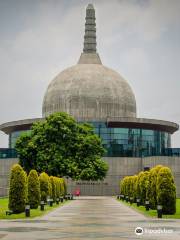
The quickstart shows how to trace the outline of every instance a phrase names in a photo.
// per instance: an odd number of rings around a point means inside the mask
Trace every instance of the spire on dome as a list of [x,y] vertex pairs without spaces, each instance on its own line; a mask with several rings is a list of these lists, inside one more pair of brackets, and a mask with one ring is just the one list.
[[92,4],[88,4],[87,8],[86,9],[86,19],[85,28],[84,43],[84,47],[83,52],[86,53],[96,53],[96,27],[95,18],[95,10]]
[[84,44],[83,53],[81,53],[81,55],[79,59],[78,64],[102,64],[99,55],[96,51],[96,35],[95,10],[92,4],[89,4],[86,9],[86,20],[85,27]]

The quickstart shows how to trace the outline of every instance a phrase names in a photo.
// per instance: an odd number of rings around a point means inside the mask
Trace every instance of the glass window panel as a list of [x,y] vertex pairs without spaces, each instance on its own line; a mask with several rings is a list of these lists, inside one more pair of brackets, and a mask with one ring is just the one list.
[[[139,129],[117,128],[107,128],[106,123],[104,122],[93,122],[91,123],[94,127],[94,131],[97,135],[101,137],[104,145],[107,151],[106,156],[130,156],[134,157],[147,156],[159,155],[167,152],[166,149],[171,147],[171,137],[169,133],[144,129]],[[25,131],[17,131],[12,133],[9,137],[9,142],[11,147],[14,147],[18,137]]]

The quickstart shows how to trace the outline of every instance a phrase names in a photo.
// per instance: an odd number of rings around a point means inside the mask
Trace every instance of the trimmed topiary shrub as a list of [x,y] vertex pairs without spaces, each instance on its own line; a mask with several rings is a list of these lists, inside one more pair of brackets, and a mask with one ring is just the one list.
[[28,190],[28,203],[29,203],[31,208],[33,209],[37,209],[39,205],[40,199],[40,183],[38,175],[36,170],[31,170],[28,176],[27,182]]
[[56,198],[60,198],[60,182],[58,177],[54,177],[54,180],[56,188]]
[[150,172],[146,171],[142,173],[140,178],[139,181],[140,194],[141,198],[141,202],[144,206],[145,203],[146,198],[147,200],[147,195],[149,184],[149,173]]
[[159,204],[163,206],[163,214],[174,214],[176,211],[176,187],[175,185],[173,176],[171,171],[170,168],[162,166],[163,165],[157,165],[149,171],[141,171],[138,175],[124,177],[120,182],[120,193],[124,195],[129,197],[132,202],[132,197],[134,202],[138,199],[140,199],[140,205],[144,205],[146,200],[149,200],[150,206],[151,209],[155,209],[157,208],[157,204]]
[[55,180],[56,182],[55,177],[51,176],[50,176],[49,180],[50,178],[51,188],[52,189],[50,197],[52,198],[55,203],[56,199],[56,185]]
[[67,184],[64,178],[62,178],[63,182],[64,191],[64,195],[68,194],[67,193]]
[[122,194],[125,196],[129,195],[129,185],[128,181],[129,177],[127,176],[123,178],[120,185],[121,189],[120,193],[121,191],[121,195]]
[[138,175],[137,177],[136,188],[136,199],[140,199],[140,203],[142,203],[141,189],[140,186],[141,179],[144,173],[142,170]]
[[129,197],[133,197],[134,189],[134,180],[135,176],[130,176],[128,182],[129,180]]
[[150,208],[152,208],[152,198],[151,200],[152,197],[151,186],[153,179],[152,175],[153,171],[152,168],[149,172],[148,187],[147,188],[146,197],[149,201]]
[[52,198],[52,186],[49,175],[48,178],[48,183],[49,193],[48,194],[49,198]]
[[175,214],[176,210],[176,188],[174,183],[174,179],[171,171],[170,168],[166,167],[162,167],[159,171],[157,177],[157,203],[163,206],[162,207],[163,214]]
[[59,178],[60,184],[60,195],[63,197],[67,194],[66,185],[64,178]]
[[130,198],[131,194],[131,188],[132,190],[131,181],[131,176],[128,176],[127,181],[127,194]]
[[20,213],[24,211],[27,197],[27,176],[25,172],[19,164],[14,164],[11,170],[10,184],[9,197],[9,203],[8,205],[9,209],[13,211],[13,213]]
[[135,175],[133,177],[133,184],[134,182],[133,187],[133,197],[132,195],[133,199],[133,202],[136,202],[136,198],[137,188],[137,183],[138,177],[139,176]]
[[121,181],[120,179],[120,194],[124,194],[123,195],[125,194],[124,185],[124,179],[123,177]]
[[40,185],[40,189],[41,201],[45,201],[46,202],[48,197],[50,194],[50,185],[51,185],[49,180],[49,176],[44,172],[42,173],[41,173],[39,177]]
[[157,182],[157,178],[159,170],[163,167],[162,165],[158,165],[156,166],[150,170],[149,181],[149,188],[147,192],[147,197],[149,200],[150,204],[150,208],[152,209],[156,209],[157,207],[157,187],[156,189]]
[[123,178],[120,182],[120,193],[124,195],[130,197],[128,198],[133,197],[134,200],[134,194],[135,186],[134,184],[136,180],[137,176],[136,175],[134,176],[127,176]]
[[61,188],[60,186],[61,192],[61,196],[65,196],[67,193],[67,186],[64,178],[60,178],[60,184]]
[[124,179],[124,187],[125,195],[127,196],[129,193],[128,178],[128,177],[127,175]]

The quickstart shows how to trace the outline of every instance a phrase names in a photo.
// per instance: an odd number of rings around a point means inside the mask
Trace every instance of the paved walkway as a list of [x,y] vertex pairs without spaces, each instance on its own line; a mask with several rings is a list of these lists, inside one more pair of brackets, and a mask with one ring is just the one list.
[[[62,239],[69,240],[87,240],[92,239],[115,240],[123,239],[127,240],[142,239],[169,239],[173,238],[173,240],[180,239],[180,220],[162,220],[147,218],[114,199],[110,197],[82,197],[78,200],[72,201],[62,207],[57,209],[43,217],[32,220],[22,220],[0,221],[0,239],[7,240],[52,240]],[[139,237],[135,233],[135,227],[142,227],[144,231],[150,230],[163,231],[165,230],[170,232],[165,234],[145,233]]]

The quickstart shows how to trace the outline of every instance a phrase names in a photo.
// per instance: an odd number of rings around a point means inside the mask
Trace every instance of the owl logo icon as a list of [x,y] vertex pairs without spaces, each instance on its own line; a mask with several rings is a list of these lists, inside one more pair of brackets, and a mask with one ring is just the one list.
[[138,226],[135,230],[135,234],[138,235],[142,235],[143,233],[143,228],[139,227]]

